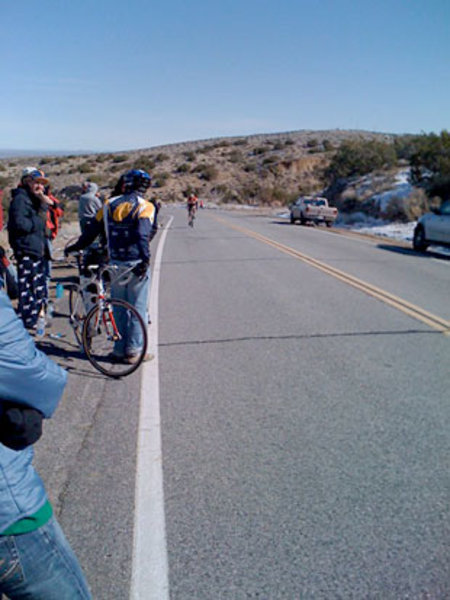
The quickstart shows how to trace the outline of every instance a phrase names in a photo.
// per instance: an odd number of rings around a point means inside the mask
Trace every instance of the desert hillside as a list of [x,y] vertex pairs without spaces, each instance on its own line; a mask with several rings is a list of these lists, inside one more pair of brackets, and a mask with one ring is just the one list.
[[80,183],[87,179],[98,183],[103,193],[108,195],[121,173],[131,168],[143,168],[153,175],[154,195],[165,202],[182,200],[192,189],[205,201],[279,205],[286,204],[299,193],[319,192],[323,187],[323,172],[337,148],[345,141],[373,140],[387,142],[392,141],[394,135],[359,131],[329,130],[325,131],[301,131],[194,141],[123,152],[78,155],[5,158],[0,160],[0,185],[4,190],[4,204],[6,211],[9,200],[9,190],[19,182],[21,170],[26,165],[35,165],[44,170],[51,180],[54,193],[67,202],[69,208],[75,208],[70,201],[78,197]]

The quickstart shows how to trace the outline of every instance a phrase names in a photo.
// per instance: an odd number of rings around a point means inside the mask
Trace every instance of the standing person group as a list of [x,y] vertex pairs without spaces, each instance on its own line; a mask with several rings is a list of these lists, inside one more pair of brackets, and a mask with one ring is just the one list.
[[[120,285],[120,279],[112,285],[111,293],[113,297],[127,301],[135,307],[144,321],[148,324],[148,298],[150,282],[150,250],[149,245],[157,230],[155,205],[144,197],[151,184],[151,176],[143,170],[132,169],[121,176],[115,187],[113,195],[97,212],[76,243],[66,248],[66,253],[74,252],[87,247],[101,234],[105,238],[110,263],[124,270],[132,268],[132,275],[125,285]],[[140,326],[131,319],[127,324],[117,323],[120,330],[126,331],[126,335],[116,342],[114,348],[114,359],[130,364],[137,362],[144,343]],[[153,355],[146,355],[144,360],[150,360]],[[118,319],[126,317],[122,314]]]
[[50,183],[41,170],[33,167],[28,167],[23,170],[20,185],[12,191],[12,199],[9,210],[8,227],[9,243],[13,250],[17,264],[19,296],[18,303],[18,312],[26,327],[30,329],[34,327],[42,309],[46,307],[48,293],[45,272],[46,260],[50,259],[49,250],[46,234],[46,225],[48,209],[55,203],[45,193],[44,187]]

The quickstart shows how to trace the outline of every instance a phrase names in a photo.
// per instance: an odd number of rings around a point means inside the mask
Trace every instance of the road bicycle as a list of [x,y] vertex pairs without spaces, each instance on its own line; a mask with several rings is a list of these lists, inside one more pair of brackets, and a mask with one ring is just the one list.
[[[94,367],[102,373],[113,378],[117,378],[129,375],[137,369],[145,358],[148,342],[146,325],[136,308],[126,301],[111,297],[107,290],[112,284],[126,285],[130,281],[133,267],[123,268],[116,265],[91,265],[87,268],[91,273],[90,277],[80,277],[80,283],[69,285],[69,298],[70,322],[78,344]],[[142,346],[131,364],[122,356],[118,356],[114,351],[117,343],[131,333],[143,340]]]

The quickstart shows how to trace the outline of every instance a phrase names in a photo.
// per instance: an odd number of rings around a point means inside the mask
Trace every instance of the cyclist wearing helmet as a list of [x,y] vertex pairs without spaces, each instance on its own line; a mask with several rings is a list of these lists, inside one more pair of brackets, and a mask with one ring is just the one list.
[[[105,234],[110,263],[127,268],[134,266],[132,279],[125,285],[120,286],[120,281],[112,287],[111,293],[113,297],[125,300],[137,308],[145,323],[149,322],[147,310],[150,277],[150,253],[149,244],[156,232],[155,206],[143,198],[151,183],[151,176],[143,170],[133,169],[122,175],[114,191],[119,193],[106,201],[87,230],[82,234],[78,241],[65,251],[69,253],[85,248],[100,234]],[[140,328],[132,322],[128,325],[126,337],[115,343],[114,354],[117,359],[131,364],[136,361],[143,343]],[[146,360],[151,358],[148,354]]]

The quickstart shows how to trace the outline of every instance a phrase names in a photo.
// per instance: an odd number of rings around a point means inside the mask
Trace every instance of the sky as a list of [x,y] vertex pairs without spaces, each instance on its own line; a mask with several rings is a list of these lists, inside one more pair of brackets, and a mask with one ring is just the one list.
[[450,0],[167,0],[158,3],[147,0],[0,0],[0,149],[114,151],[148,148],[165,144],[211,138],[304,130],[354,129],[396,133],[439,132],[450,127]]

